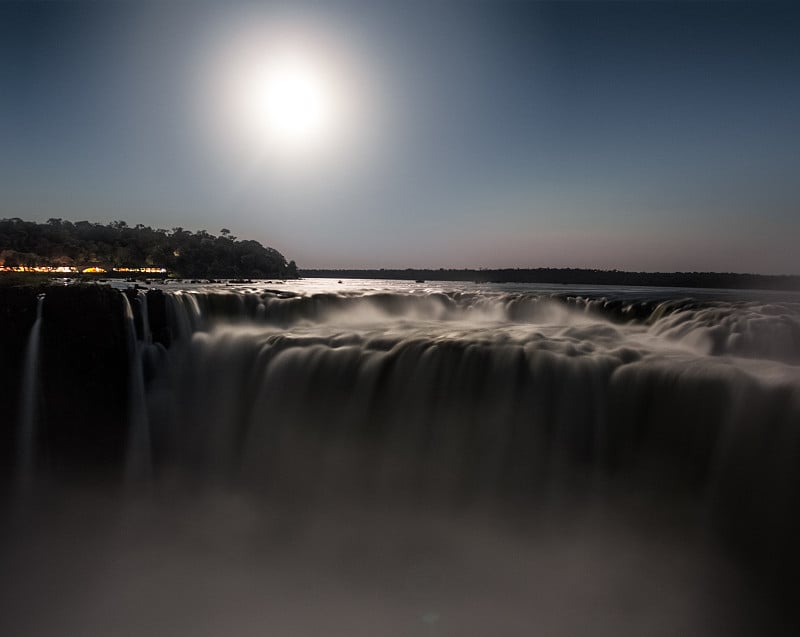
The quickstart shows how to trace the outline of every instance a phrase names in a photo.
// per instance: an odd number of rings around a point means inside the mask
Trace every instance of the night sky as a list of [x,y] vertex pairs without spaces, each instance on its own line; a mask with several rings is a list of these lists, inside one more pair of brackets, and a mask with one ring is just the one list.
[[[303,267],[591,267],[642,270],[705,270],[800,274],[800,3],[738,2],[537,2],[400,0],[393,2],[252,3],[239,5],[189,2],[134,3],[0,3],[0,216],[44,221],[51,217],[106,222],[117,219],[164,228],[220,229],[273,246]],[[303,155],[273,148],[231,108],[227,81],[252,62],[235,53],[240,42],[289,34],[315,51],[323,76],[347,95],[348,115],[329,124],[337,130],[327,147]]]

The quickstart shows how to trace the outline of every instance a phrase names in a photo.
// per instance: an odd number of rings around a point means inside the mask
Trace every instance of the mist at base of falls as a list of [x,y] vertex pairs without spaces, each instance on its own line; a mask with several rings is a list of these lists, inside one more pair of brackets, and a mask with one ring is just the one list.
[[795,539],[800,528],[800,299],[786,294],[732,298],[707,292],[704,298],[650,290],[509,290],[460,284],[410,289],[379,283],[296,282],[283,288],[207,286],[160,293],[133,291],[124,305],[125,349],[131,354],[125,480],[116,484],[93,476],[65,477],[51,451],[38,458],[34,483],[2,504],[9,517],[0,537],[0,616],[13,635],[437,635],[796,635],[792,581],[800,561]]
[[553,505],[514,514],[489,508],[454,509],[324,503],[309,508],[218,490],[200,494],[120,499],[118,493],[60,493],[44,507],[22,515],[13,529],[5,531],[2,580],[3,623],[10,634],[80,636],[161,634],[207,636],[223,634],[293,636],[520,635],[788,635],[792,626],[771,607],[769,597],[696,527],[689,505],[626,499],[569,506]]

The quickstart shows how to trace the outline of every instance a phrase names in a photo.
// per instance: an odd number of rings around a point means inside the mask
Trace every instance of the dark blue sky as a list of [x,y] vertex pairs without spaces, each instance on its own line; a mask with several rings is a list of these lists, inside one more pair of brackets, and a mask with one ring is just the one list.
[[[0,216],[44,220],[57,217],[218,231],[222,227],[273,246],[303,266],[422,267],[573,266],[659,270],[725,270],[800,273],[800,7],[798,3],[692,2],[470,2],[462,0],[303,4],[156,3],[0,3]],[[348,97],[357,108],[325,155],[301,160],[262,153],[226,102],[225,78],[249,63],[223,54],[254,33],[279,34],[286,27],[326,43],[332,73],[349,78]]]

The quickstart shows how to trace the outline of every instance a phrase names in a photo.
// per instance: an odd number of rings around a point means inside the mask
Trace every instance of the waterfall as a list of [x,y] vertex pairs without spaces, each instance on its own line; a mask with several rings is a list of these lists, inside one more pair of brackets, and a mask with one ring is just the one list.
[[138,304],[142,327],[142,337],[141,339],[144,344],[152,344],[152,335],[150,327],[147,294],[145,290],[138,290],[137,296],[136,300]]
[[[154,384],[172,399],[160,430],[174,432],[168,447],[203,471],[245,472],[253,477],[283,467],[296,476],[310,460],[314,475],[325,481],[326,453],[336,454],[347,446],[354,462],[384,462],[381,472],[406,471],[408,479],[425,474],[487,489],[522,489],[553,477],[553,472],[612,471],[633,467],[651,472],[657,468],[706,484],[726,462],[725,449],[743,437],[779,448],[800,413],[797,370],[774,362],[764,375],[764,365],[697,354],[678,347],[664,351],[649,343],[645,332],[625,346],[626,336],[611,326],[561,327],[554,333],[540,327],[493,328],[492,332],[468,326],[427,326],[420,330],[396,325],[346,330],[320,326],[287,330],[249,325],[222,325],[191,337],[169,359],[169,386],[160,378]],[[776,463],[776,456],[754,454],[748,469],[757,481]],[[734,400],[748,406],[732,411]]]
[[[145,388],[142,361],[147,343],[137,338],[132,308],[127,296],[123,294],[124,319],[127,341],[127,351],[129,363],[128,382],[128,418],[129,436],[127,445],[126,476],[130,481],[146,481],[152,477],[152,454],[150,425],[147,410]],[[142,322],[147,325],[147,314],[142,312]],[[149,335],[149,327],[144,330]]]
[[[561,634],[640,634],[657,625],[671,634],[733,635],[782,634],[781,596],[795,609],[800,527],[800,296],[763,300],[641,298],[485,290],[394,292],[372,289],[331,292],[258,289],[126,290],[119,305],[115,290],[99,286],[73,291],[99,300],[93,320],[71,323],[74,305],[62,289],[63,333],[55,334],[56,292],[48,293],[48,321],[41,344],[42,298],[25,355],[18,442],[20,482],[31,481],[36,447],[50,451],[45,510],[17,523],[7,571],[27,582],[67,573],[53,588],[66,600],[60,617],[43,614],[43,634],[107,634],[119,625],[134,625],[150,607],[169,617],[198,619],[188,633],[241,620],[241,599],[250,593],[259,615],[245,616],[238,628],[274,629],[276,613],[287,611],[286,634],[305,634],[293,611],[314,606],[304,617],[328,617],[332,605],[354,603],[352,634],[396,626],[398,635],[437,630],[449,623],[447,634],[529,634],[558,626],[590,605],[610,614]],[[361,631],[362,604],[403,601],[390,620]],[[516,617],[516,632],[491,620],[470,632],[496,606]],[[98,589],[112,611],[93,633]],[[119,411],[66,408],[107,400]],[[207,587],[201,599],[182,597],[187,585]],[[308,596],[309,574],[326,596]],[[81,462],[83,445],[92,449],[96,465]],[[639,623],[618,625],[634,608]],[[327,624],[310,634],[331,634]]]
[[41,360],[40,346],[41,340],[42,315],[44,300],[44,294],[40,294],[37,301],[36,318],[30,333],[24,359],[19,413],[18,466],[18,481],[21,488],[26,489],[32,485],[35,479],[36,451],[41,395],[41,378],[40,374]]

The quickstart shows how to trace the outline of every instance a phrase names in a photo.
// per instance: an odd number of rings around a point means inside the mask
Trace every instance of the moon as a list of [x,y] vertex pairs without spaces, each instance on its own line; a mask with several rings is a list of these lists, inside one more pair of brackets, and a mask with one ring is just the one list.
[[252,66],[244,69],[237,96],[239,116],[243,118],[242,124],[252,132],[258,142],[283,153],[306,153],[321,148],[330,141],[337,125],[343,125],[342,121],[337,121],[337,116],[342,116],[334,73],[321,62],[302,50],[294,51],[290,50],[268,54],[262,59],[247,61]]
[[266,177],[271,188],[290,187],[305,179],[321,179],[332,188],[338,184],[344,186],[374,168],[384,126],[383,78],[391,76],[375,65],[375,55],[366,54],[368,47],[364,39],[338,23],[298,15],[292,18],[255,14],[246,20],[240,17],[228,24],[211,29],[198,57],[195,94],[188,107],[207,150],[201,160],[215,163],[239,181],[250,183]]
[[351,77],[351,71],[340,57],[332,54],[318,42],[304,38],[281,37],[268,34],[264,37],[239,40],[218,63],[216,75],[224,79],[218,85],[218,122],[221,127],[228,130],[236,144],[284,163],[300,158],[307,160],[321,156],[338,147],[343,140],[355,132],[353,125],[356,88]]

